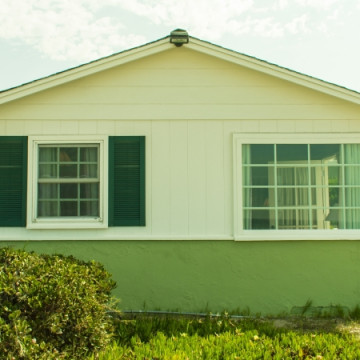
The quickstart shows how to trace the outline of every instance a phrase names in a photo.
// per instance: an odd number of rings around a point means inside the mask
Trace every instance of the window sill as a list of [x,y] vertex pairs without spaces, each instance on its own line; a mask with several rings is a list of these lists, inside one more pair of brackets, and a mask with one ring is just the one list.
[[108,228],[107,223],[102,219],[96,219],[92,218],[86,219],[81,219],[76,218],[72,219],[39,219],[27,225],[27,229],[93,229]]
[[240,232],[234,237],[235,241],[279,241],[308,240],[326,240],[330,241],[333,240],[360,240],[360,230],[246,230]]

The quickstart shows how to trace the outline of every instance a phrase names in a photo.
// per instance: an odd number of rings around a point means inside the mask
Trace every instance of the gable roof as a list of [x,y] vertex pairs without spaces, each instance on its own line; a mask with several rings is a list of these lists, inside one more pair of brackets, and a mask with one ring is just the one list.
[[[140,46],[107,56],[73,68],[6,90],[0,92],[0,104],[2,104],[75,80],[133,61],[174,48],[174,44],[170,42],[171,35],[168,36]],[[183,45],[191,49],[238,65],[284,80],[357,104],[360,104],[360,93],[289,69],[265,61],[260,59],[231,50],[222,47],[194,37],[189,36],[189,42]]]

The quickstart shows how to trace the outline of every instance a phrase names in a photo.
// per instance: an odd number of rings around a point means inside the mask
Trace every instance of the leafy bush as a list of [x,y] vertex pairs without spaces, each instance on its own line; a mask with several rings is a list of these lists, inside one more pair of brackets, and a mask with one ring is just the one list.
[[115,283],[102,265],[93,261],[87,262],[59,255],[41,255],[3,247],[0,251],[0,359],[83,359],[86,355],[104,348],[109,342],[112,331],[112,322],[107,313],[111,290],[115,287]]

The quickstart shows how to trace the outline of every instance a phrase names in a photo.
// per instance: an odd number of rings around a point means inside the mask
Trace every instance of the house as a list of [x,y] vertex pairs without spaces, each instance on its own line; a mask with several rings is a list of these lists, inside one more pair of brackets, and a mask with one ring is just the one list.
[[183,31],[175,31],[170,36],[0,93],[0,246],[14,246],[45,253],[71,254],[85,260],[94,259],[105,264],[118,284],[115,295],[121,298],[122,310],[156,309],[188,311],[249,309],[263,314],[289,312],[311,299],[316,307],[337,304],[351,308],[360,303],[360,94],[356,92],[250,57],[189,36]]

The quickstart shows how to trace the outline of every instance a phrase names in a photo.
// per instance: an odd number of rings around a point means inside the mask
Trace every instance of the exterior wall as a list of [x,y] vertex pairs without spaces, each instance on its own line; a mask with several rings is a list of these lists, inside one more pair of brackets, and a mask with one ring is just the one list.
[[[24,228],[2,228],[0,234],[1,246],[15,246],[39,252],[71,254],[84,259],[95,259],[105,264],[119,285],[114,294],[122,299],[121,309],[149,309],[192,311],[214,311],[242,309],[248,306],[252,312],[273,313],[288,311],[312,298],[315,305],[339,304],[351,307],[359,303],[359,269],[360,243],[356,241],[333,241],[233,242],[233,133],[360,133],[360,111],[356,105],[198,53],[184,47],[174,49],[0,106],[0,135],[146,135],[146,227],[114,228],[94,230],[28,230]],[[26,242],[20,240],[44,240]]]
[[112,228],[102,231],[52,231],[16,229],[4,229],[0,238],[5,239],[149,239],[233,239],[233,160],[232,133],[252,132],[257,133],[280,132],[360,132],[360,115],[358,106],[221,60],[181,47],[142,59],[2,105],[0,111],[0,135],[77,135],[146,135],[146,228]]
[[203,311],[244,310],[247,306],[252,313],[271,314],[276,315],[282,312],[291,312],[295,306],[304,306],[308,299],[312,300],[314,306],[340,305],[352,308],[359,303],[360,293],[360,241],[341,241],[251,242],[217,241],[74,241],[45,241],[43,242],[7,242],[2,244],[33,250],[42,253],[56,253],[71,254],[85,260],[95,259],[105,264],[117,282],[114,294],[121,299],[120,308],[126,310],[153,310]]

